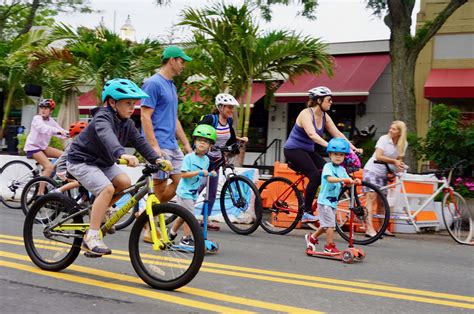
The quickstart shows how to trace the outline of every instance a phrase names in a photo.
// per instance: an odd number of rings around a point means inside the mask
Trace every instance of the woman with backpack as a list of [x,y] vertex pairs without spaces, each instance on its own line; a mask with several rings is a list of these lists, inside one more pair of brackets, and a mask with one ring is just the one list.
[[[232,95],[224,93],[216,95],[215,102],[216,110],[215,108],[212,114],[205,115],[199,123],[213,126],[216,130],[217,138],[214,146],[220,147],[232,145],[238,141],[247,142],[249,138],[245,137],[237,137],[233,125],[233,116],[234,108],[240,106],[237,100]],[[215,171],[218,175],[214,177],[210,177],[209,188],[209,197],[208,212],[210,217],[216,196],[219,178],[219,168],[214,167],[216,163],[221,157],[221,151],[209,151],[207,155],[208,155],[210,162],[209,171]],[[219,226],[212,224],[208,224],[207,229],[216,231],[220,230]]]

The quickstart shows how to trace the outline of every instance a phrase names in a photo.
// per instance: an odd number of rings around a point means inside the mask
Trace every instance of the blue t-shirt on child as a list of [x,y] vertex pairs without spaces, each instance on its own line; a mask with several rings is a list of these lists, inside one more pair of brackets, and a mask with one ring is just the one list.
[[166,79],[158,73],[157,73],[145,81],[142,88],[149,96],[149,98],[141,99],[141,106],[145,106],[154,109],[151,118],[153,125],[154,133],[160,147],[161,148],[173,150],[179,148],[176,138],[176,126],[178,107],[177,89],[172,80],[168,80]]
[[[181,178],[178,185],[176,194],[180,197],[186,199],[190,199],[197,200],[198,196],[198,191],[201,184],[201,176],[194,176],[190,178]],[[209,166],[209,159],[207,155],[202,156],[198,156],[195,152],[193,152],[184,156],[181,172],[187,172],[203,170],[207,170]]]
[[330,183],[326,180],[328,176],[339,178],[349,178],[349,177],[344,167],[335,165],[331,162],[329,162],[324,165],[322,173],[322,181],[320,190],[318,198],[318,204],[326,205],[336,209],[338,200],[342,187],[342,183]]

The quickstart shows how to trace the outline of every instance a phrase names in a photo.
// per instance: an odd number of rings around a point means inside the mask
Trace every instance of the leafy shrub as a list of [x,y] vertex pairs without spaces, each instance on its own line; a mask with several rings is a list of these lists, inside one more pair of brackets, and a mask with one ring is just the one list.
[[[23,134],[18,135],[18,145],[17,147],[20,154],[21,155],[25,155],[24,148],[26,140],[28,134],[27,133],[23,133]],[[63,141],[58,138],[53,136],[50,141],[49,146],[60,150],[64,150],[64,148]]]

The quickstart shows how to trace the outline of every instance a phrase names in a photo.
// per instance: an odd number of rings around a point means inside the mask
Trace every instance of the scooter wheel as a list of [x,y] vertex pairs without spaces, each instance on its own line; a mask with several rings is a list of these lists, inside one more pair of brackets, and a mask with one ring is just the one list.
[[357,259],[360,261],[362,261],[365,257],[366,255],[364,254],[366,253],[361,250],[359,250],[358,253]]
[[354,259],[354,255],[352,251],[348,250],[344,250],[342,254],[342,261],[345,263],[351,264],[352,263]]

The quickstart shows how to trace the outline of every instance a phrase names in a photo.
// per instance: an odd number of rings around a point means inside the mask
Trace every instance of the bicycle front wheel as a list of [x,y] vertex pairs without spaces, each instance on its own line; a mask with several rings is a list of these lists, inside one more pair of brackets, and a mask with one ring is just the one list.
[[247,235],[252,233],[259,227],[262,217],[262,204],[260,194],[252,181],[246,177],[238,175],[228,177],[221,191],[220,199],[221,211],[224,219],[229,227],[235,232],[242,235]]
[[15,160],[6,163],[0,170],[1,177],[5,185],[1,190],[0,201],[8,207],[14,209],[21,209],[21,195],[24,188],[27,182],[31,180],[34,176],[33,167],[29,164],[23,161],[19,160]]
[[[149,225],[149,218],[146,212],[139,217],[133,227],[130,235],[129,246],[130,257],[133,267],[140,278],[152,287],[164,290],[172,290],[180,288],[190,282],[197,274],[203,262],[205,251],[205,247],[203,233],[198,222],[192,213],[178,205],[168,203],[153,205],[153,215],[155,216],[156,226],[160,239],[161,237],[159,220],[157,216],[162,215],[168,216],[173,215],[182,219],[189,227],[191,240],[188,240],[186,245],[176,245],[172,242],[164,243],[159,250],[154,250],[153,245],[144,241],[144,237],[145,233],[144,229],[145,225]],[[178,231],[177,240],[182,239],[183,227]]]
[[303,197],[301,192],[293,184],[289,179],[282,177],[274,177],[264,182],[259,190],[262,200],[262,219],[260,225],[263,229],[269,233],[282,235],[288,233],[294,229],[301,219],[303,212]]
[[[30,209],[25,219],[23,233],[25,247],[28,254],[31,259],[39,268],[50,271],[58,271],[67,268],[77,257],[80,252],[80,248],[82,241],[83,233],[71,230],[57,230],[55,231],[51,228],[74,212],[77,205],[72,199],[59,193],[51,193],[38,199]],[[81,214],[61,222],[66,224],[83,222]]]
[[[350,185],[342,188],[336,210],[336,230],[344,240],[349,241],[350,235],[350,219],[353,219],[352,237],[355,244],[364,245],[370,244],[378,240],[384,233],[388,225],[390,217],[390,209],[385,195],[374,185],[370,183],[362,181],[362,184],[355,187],[354,192],[356,193],[352,194]],[[376,232],[369,236],[370,224]],[[375,200],[372,205],[368,204],[368,199]],[[369,196],[368,193],[375,193]]]
[[48,193],[53,190],[58,186],[57,182],[49,177],[44,176],[40,176],[32,179],[26,184],[22,192],[21,197],[21,207],[25,216],[26,216],[31,207],[38,198]]
[[453,191],[453,194],[447,193],[445,194],[443,199],[442,206],[443,219],[447,230],[453,239],[457,242],[461,244],[474,245],[473,236],[473,224],[472,213],[465,199],[458,193]]

